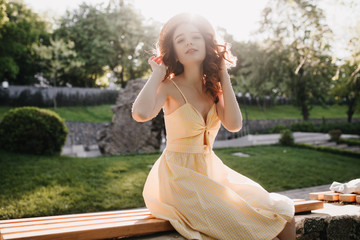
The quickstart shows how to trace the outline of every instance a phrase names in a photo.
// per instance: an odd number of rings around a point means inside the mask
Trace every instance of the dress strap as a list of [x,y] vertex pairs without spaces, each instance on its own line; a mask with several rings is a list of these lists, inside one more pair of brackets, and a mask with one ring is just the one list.
[[187,103],[187,99],[186,98],[180,89],[175,82],[171,79],[170,79],[179,91],[183,97],[186,103]]

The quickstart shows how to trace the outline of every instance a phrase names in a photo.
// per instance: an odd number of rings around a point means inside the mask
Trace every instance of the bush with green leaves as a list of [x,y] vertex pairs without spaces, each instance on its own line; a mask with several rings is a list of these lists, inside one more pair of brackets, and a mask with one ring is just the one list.
[[283,124],[279,123],[277,123],[273,128],[271,132],[274,133],[279,133],[283,130],[287,129],[287,126]]
[[291,130],[287,129],[283,129],[285,130],[281,130],[281,135],[279,141],[280,144],[286,146],[293,146],[294,144],[294,138]]
[[330,130],[328,133],[330,136],[330,141],[334,141],[338,143],[340,139],[340,137],[342,133],[343,132],[339,129],[332,129],[334,130]]
[[22,153],[41,155],[60,155],[62,148],[65,143],[68,131],[63,119],[56,113],[50,110],[37,108],[38,107],[18,107],[20,108],[15,108],[7,112],[0,123],[0,148],[1,148],[7,151]]
[[305,121],[300,122],[292,123],[290,128],[293,132],[297,131],[302,132],[316,132],[316,128],[313,122]]

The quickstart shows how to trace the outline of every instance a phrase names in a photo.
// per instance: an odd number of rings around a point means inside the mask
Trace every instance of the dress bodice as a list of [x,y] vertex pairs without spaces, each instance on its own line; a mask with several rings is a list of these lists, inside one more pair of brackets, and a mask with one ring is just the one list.
[[170,114],[164,115],[165,126],[166,130],[166,141],[167,139],[166,149],[179,152],[190,152],[197,153],[210,152],[212,148],[216,136],[221,125],[221,121],[218,117],[216,109],[216,104],[214,103],[210,109],[205,120],[202,115],[192,104],[188,102],[181,90],[171,78],[172,83],[176,86],[185,100],[185,104],[182,105]]

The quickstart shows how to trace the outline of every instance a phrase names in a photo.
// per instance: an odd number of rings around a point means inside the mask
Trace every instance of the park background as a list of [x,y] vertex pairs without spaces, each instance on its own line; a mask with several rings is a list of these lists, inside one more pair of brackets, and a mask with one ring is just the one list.
[[[258,24],[252,33],[247,29],[248,34],[241,38],[238,34],[243,26],[251,25],[253,16],[242,19],[234,13],[230,14],[225,9],[238,9],[239,14],[246,12],[246,3],[231,2],[208,9],[211,15],[218,15],[223,19],[230,16],[223,24],[214,24],[220,36],[231,45],[231,51],[238,59],[238,64],[228,71],[245,120],[282,119],[300,119],[299,123],[291,127],[290,131],[321,131],[340,130],[345,134],[359,134],[359,124],[355,120],[359,119],[360,59],[360,5],[355,1],[274,0],[263,2],[263,7],[255,18]],[[165,20],[147,17],[141,12],[151,8],[146,6],[141,10],[131,1],[84,2],[55,17],[50,13],[37,13],[28,2],[1,0],[0,5],[0,79],[2,83],[0,95],[0,120],[12,109],[29,105],[52,110],[66,121],[91,122],[110,122],[113,116],[110,106],[114,105],[119,90],[125,88],[128,82],[140,78],[147,78],[151,74],[147,60],[153,53],[158,34]],[[0,153],[0,207],[0,219],[120,209],[144,206],[141,191],[148,172],[160,153],[82,158],[63,156],[46,156],[13,152],[2,149]],[[346,151],[297,145],[293,146],[275,145],[216,149],[216,153],[228,166],[258,182],[271,192],[327,184],[333,181],[345,182],[359,177],[359,155]],[[153,14],[168,18],[177,12],[169,10],[170,0],[162,9],[164,2],[152,1],[159,11]],[[90,93],[96,87],[95,95],[68,95],[62,93],[75,88]],[[39,93],[41,89],[58,89],[49,99]],[[202,14],[206,12],[206,2],[192,9]],[[250,158],[239,158],[231,154],[239,151],[249,154]],[[267,131],[273,133],[288,128],[281,124]],[[185,8],[176,8],[181,11],[190,10],[192,2],[183,2]],[[322,124],[316,127],[309,122],[313,119],[322,119]],[[340,119],[339,123],[331,125],[327,119]],[[351,144],[359,146],[359,138],[351,140]],[[13,96],[10,89],[23,89]],[[332,9],[334,15],[325,12],[325,8]],[[337,19],[337,28],[331,16]],[[217,20],[211,17],[213,24]]]

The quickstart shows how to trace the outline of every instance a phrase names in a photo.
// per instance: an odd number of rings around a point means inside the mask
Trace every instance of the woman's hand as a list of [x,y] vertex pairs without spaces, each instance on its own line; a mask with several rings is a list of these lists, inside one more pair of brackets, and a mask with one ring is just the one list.
[[164,78],[166,74],[166,67],[162,60],[162,56],[155,57],[153,56],[148,59],[148,63],[149,63],[152,69],[153,73],[158,74],[159,77]]

